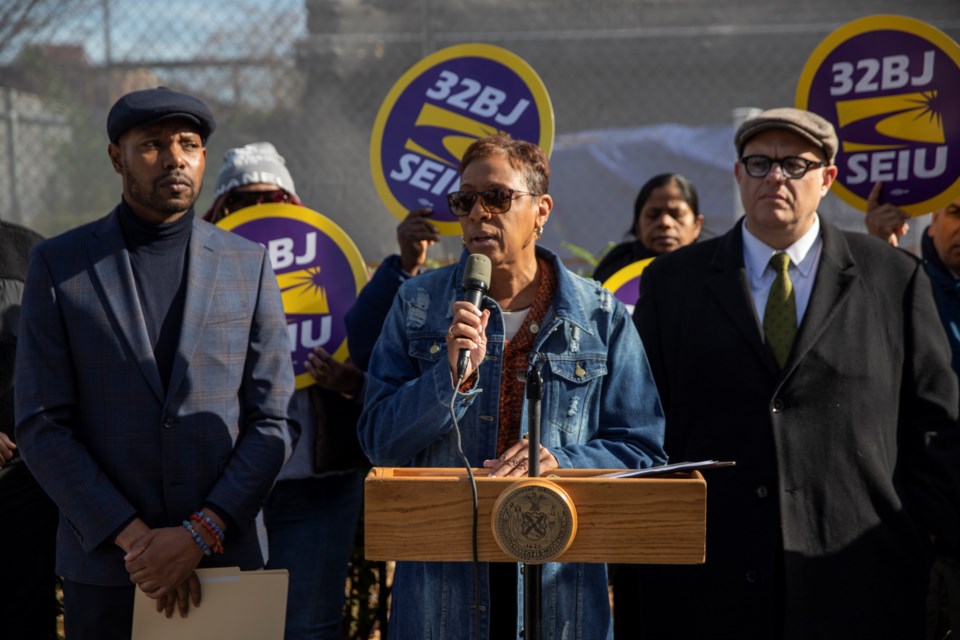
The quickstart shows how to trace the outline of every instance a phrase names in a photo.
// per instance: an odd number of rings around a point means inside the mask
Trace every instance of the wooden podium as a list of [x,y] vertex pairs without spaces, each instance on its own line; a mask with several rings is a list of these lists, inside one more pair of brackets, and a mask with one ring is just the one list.
[[[705,562],[706,484],[698,470],[644,478],[605,478],[597,476],[622,470],[582,469],[560,469],[540,478],[558,486],[576,506],[576,524],[573,539],[563,553],[551,561],[564,562],[662,564],[696,564]],[[473,501],[465,468],[373,468],[365,480],[365,555],[369,560],[470,561],[473,555],[472,545]],[[501,494],[523,478],[489,478],[487,469],[475,469],[478,497],[478,560],[485,562],[509,562],[518,560],[503,550],[495,537],[491,524],[494,506]]]

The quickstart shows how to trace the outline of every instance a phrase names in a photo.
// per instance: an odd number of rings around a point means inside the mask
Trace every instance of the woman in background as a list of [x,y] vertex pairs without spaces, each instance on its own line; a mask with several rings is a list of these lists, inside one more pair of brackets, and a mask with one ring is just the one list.
[[[339,363],[319,346],[310,355],[305,367],[318,383],[296,391],[295,401],[302,434],[287,464],[282,469],[263,509],[269,544],[268,569],[287,569],[290,575],[284,640],[338,640],[341,636],[346,577],[362,500],[362,481],[368,464],[358,446],[355,429],[360,410],[359,392],[363,382],[363,373],[350,363]],[[213,223],[243,208],[271,203],[301,204],[283,157],[266,141],[226,151],[218,177],[213,206],[204,217]]]
[[627,234],[637,239],[619,244],[605,255],[594,271],[593,278],[602,283],[619,270],[635,262],[673,251],[696,241],[701,233],[704,218],[699,211],[698,195],[694,186],[688,179],[678,173],[668,173],[654,176],[644,184],[635,201],[633,222]]

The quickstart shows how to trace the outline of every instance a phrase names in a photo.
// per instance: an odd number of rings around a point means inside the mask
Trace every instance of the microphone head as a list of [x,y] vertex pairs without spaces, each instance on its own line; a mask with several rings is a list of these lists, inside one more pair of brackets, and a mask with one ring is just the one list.
[[478,288],[482,291],[486,291],[489,287],[490,283],[492,266],[490,260],[486,255],[480,254],[470,254],[467,259],[463,279],[463,286],[465,289],[470,288]]

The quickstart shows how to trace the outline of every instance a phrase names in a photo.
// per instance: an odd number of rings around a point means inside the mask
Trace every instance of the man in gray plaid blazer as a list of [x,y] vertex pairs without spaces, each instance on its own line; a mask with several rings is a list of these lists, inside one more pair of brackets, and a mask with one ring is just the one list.
[[202,184],[207,140],[215,126],[212,114],[199,99],[159,87],[125,95],[108,115],[109,157],[123,184],[123,200],[109,215],[39,244],[32,253],[24,290],[15,384],[18,446],[27,465],[60,509],[57,570],[64,577],[65,627],[70,640],[130,638],[134,584],[158,601],[158,611],[185,616],[202,595],[194,569],[199,566],[263,567],[267,550],[260,509],[300,430],[289,414],[294,386],[286,324],[276,279],[263,248],[194,217],[193,206]]

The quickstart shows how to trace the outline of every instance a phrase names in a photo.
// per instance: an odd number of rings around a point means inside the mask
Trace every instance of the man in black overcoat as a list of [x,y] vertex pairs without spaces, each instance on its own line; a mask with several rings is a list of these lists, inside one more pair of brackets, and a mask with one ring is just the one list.
[[713,459],[736,460],[736,468],[708,472],[707,561],[698,567],[645,567],[636,623],[642,640],[702,638],[747,640],[860,638],[904,640],[924,637],[924,604],[933,535],[954,541],[958,534],[957,381],[950,368],[950,351],[937,315],[930,283],[920,261],[866,235],[840,231],[817,215],[817,207],[836,177],[837,136],[831,124],[813,113],[795,109],[772,109],[744,122],[734,137],[739,159],[734,169],[746,217],[725,235],[658,258],[644,273],[635,319],[648,354],[666,413],[666,449],[672,461]]

